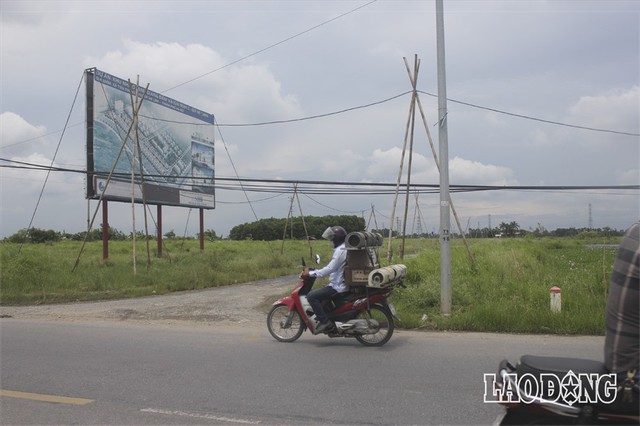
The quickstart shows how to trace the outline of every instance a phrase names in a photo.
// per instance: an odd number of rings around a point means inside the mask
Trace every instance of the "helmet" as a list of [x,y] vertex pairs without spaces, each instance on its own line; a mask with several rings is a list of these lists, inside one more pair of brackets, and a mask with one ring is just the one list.
[[340,226],[332,226],[334,227],[329,227],[323,232],[322,237],[323,238],[333,242],[335,247],[339,246],[343,243],[347,234],[344,228]]

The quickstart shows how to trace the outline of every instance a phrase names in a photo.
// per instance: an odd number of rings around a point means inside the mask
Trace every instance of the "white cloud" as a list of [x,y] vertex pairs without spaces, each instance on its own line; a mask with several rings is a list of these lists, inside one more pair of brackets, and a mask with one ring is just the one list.
[[544,147],[553,145],[556,141],[549,135],[548,131],[544,130],[540,128],[537,128],[530,131],[527,137],[528,142],[535,146]]
[[46,181],[46,188],[45,195],[48,197],[64,199],[68,197],[77,198],[83,196],[84,178],[82,174],[66,174],[54,172],[50,173],[47,180],[46,171],[50,166],[59,167],[55,161],[52,165],[51,159],[41,154],[35,153],[27,156],[17,156],[10,158],[14,163],[41,166],[43,168],[28,168],[2,169],[3,191],[2,197],[20,199],[26,196],[30,197],[35,202]]
[[154,82],[150,90],[160,91],[185,82],[187,78],[192,78],[197,75],[202,74],[222,65],[224,61],[216,52],[200,44],[181,45],[175,42],[165,42],[145,43],[129,39],[123,39],[121,49],[108,52],[100,57],[89,57],[84,60],[85,67],[95,67],[123,78],[128,78],[135,82],[136,76],[140,76],[142,84],[147,81]]
[[485,120],[489,123],[497,127],[501,128],[505,126],[507,122],[506,121],[503,115],[500,114],[496,112],[490,111],[485,114]]
[[[513,171],[507,167],[490,164],[484,164],[478,161],[468,160],[457,156],[449,160],[449,179],[451,184],[482,185],[513,185],[517,183],[513,176]],[[396,182],[402,155],[402,148],[394,147],[388,150],[375,149],[367,162],[367,178],[373,181]],[[413,183],[432,184],[439,182],[439,174],[433,159],[414,152],[412,160],[411,180]],[[409,150],[405,154],[403,170],[403,182],[406,182],[406,176],[408,169]]]
[[224,68],[230,61],[211,48],[198,44],[182,45],[176,42],[170,43],[161,42],[145,43],[126,39],[123,43],[122,49],[110,52],[98,58],[92,57],[84,61],[86,67],[95,67],[109,73],[134,82],[140,76],[141,86],[145,86],[147,82],[153,82],[150,89],[218,115],[218,121],[223,123],[237,123],[256,122],[291,116],[300,112],[299,106],[294,96],[281,94],[281,85],[265,64],[243,63]]
[[[632,169],[617,171],[616,175],[617,179],[616,178],[616,183],[620,185],[636,185],[640,184],[640,168],[634,168]],[[636,159],[640,165],[640,157]]]
[[23,152],[32,152],[40,147],[44,146],[45,142],[40,138],[45,134],[46,130],[45,126],[32,125],[19,115],[12,112],[7,111],[0,114],[0,145],[3,155],[7,152],[17,155]]
[[602,129],[624,131],[634,133],[640,133],[640,86],[635,85],[626,91],[617,90],[607,94],[582,96],[578,100],[570,109],[566,120],[568,123]]
[[475,161],[468,160],[458,157],[454,157],[450,162],[449,170],[450,174],[450,181],[460,184],[500,185],[513,185],[518,183],[513,177],[513,172],[510,168],[489,164],[485,164]]
[[[371,181],[378,182],[389,182],[396,183],[400,169],[402,156],[402,149],[399,147],[393,147],[387,150],[375,149],[363,165],[366,169],[366,178]],[[433,160],[429,161],[421,154],[414,152],[413,154],[411,170],[411,181],[415,183],[432,183],[437,180],[437,172]],[[406,176],[408,172],[409,151],[407,149],[403,162],[403,175],[402,182],[406,182]]]
[[[3,180],[7,188],[3,188],[5,192],[10,187],[12,193],[19,194],[31,194],[35,195],[42,187],[46,175],[46,170],[51,164],[51,160],[40,154],[34,153],[27,156],[15,156],[10,159],[17,163],[24,163],[41,166],[45,171],[19,168],[17,169],[4,169],[2,173]],[[2,195],[7,196],[6,192]]]

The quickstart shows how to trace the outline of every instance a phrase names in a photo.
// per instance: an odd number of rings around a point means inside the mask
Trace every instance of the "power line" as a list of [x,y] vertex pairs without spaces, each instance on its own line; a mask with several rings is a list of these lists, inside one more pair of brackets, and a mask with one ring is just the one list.
[[[535,121],[551,124],[567,127],[585,130],[608,133],[630,136],[640,136],[640,133],[636,133],[605,129],[596,128],[584,126],[570,124],[544,119],[529,116],[520,114],[512,113],[498,109],[481,106],[466,102],[448,98],[447,100],[451,102],[475,108],[494,112],[519,118]],[[433,97],[437,97],[437,95],[421,91],[417,92]]]
[[164,93],[187,84],[228,67],[264,52],[316,29],[344,17],[370,5],[371,4],[376,2],[378,0],[372,0],[347,12],[330,19],[275,43],[263,48],[213,70],[191,79],[165,90],[160,93]]
[[[375,106],[400,98],[411,93],[411,91],[407,91],[381,100],[368,103],[331,112],[290,119],[275,120],[266,122],[246,123],[216,123],[215,125],[221,127],[251,127],[292,123],[328,117]],[[526,115],[513,113],[506,111],[474,104],[454,99],[448,98],[448,101],[470,107],[489,111],[523,119],[561,126],[583,130],[607,133],[628,136],[640,136],[640,133],[627,132],[616,130],[596,128],[554,121]],[[60,133],[62,130],[47,133],[40,136],[28,139],[11,144],[1,146],[0,150],[23,144],[39,139],[43,137]],[[173,120],[166,120],[155,117],[148,117],[141,114],[144,118],[177,124],[195,124],[193,123],[181,122]],[[437,95],[419,90],[418,92],[435,98]],[[67,127],[73,127],[81,125],[83,123],[77,123]],[[199,124],[209,126],[212,124]]]
[[341,213],[346,214],[352,214],[359,213],[363,210],[353,211],[346,211],[334,208],[325,204],[320,202],[314,198],[313,198],[308,194],[305,193],[304,196],[315,203],[327,209]]
[[[410,90],[381,100],[372,102],[365,104],[331,112],[296,118],[276,120],[264,122],[248,123],[216,123],[215,125],[221,127],[251,127],[281,124],[285,124],[310,120],[332,116],[379,105],[396,99],[412,93]],[[470,107],[528,120],[572,128],[591,131],[629,136],[640,136],[640,133],[635,133],[609,129],[596,128],[566,123],[520,114],[513,113],[506,111],[474,104],[454,99],[447,98],[448,101]],[[153,117],[143,117],[153,120],[173,123],[176,124],[194,124],[191,123],[160,119]],[[418,90],[418,92],[432,97],[438,98],[436,94]],[[211,125],[209,124],[200,124],[203,125]]]
[[[47,173],[40,192],[33,212],[28,226],[27,231],[31,230],[37,211],[41,201],[52,170],[54,162],[60,148],[61,143],[64,136],[64,131],[60,136],[59,140],[49,167],[47,169]],[[73,102],[65,123],[65,129],[68,124],[71,117],[71,113],[73,110],[73,105],[75,105],[84,77],[84,75],[80,80],[74,97]],[[19,254],[21,252],[23,245],[22,243],[18,250]]]
[[370,107],[382,104],[396,99],[403,96],[411,93],[411,91],[407,91],[382,100],[358,106],[348,108],[332,112],[320,114],[304,117],[292,119],[268,121],[269,122],[246,123],[242,124],[226,123],[216,123],[217,126],[224,127],[248,127],[268,125],[289,123],[309,120],[327,117]]
[[[217,183],[216,188],[225,190],[267,193],[289,194],[293,193],[293,185],[297,185],[297,192],[305,194],[326,195],[381,195],[394,194],[397,184],[389,182],[356,182],[313,180],[273,179],[229,177],[218,177],[214,178]],[[501,185],[451,185],[451,190],[457,192],[506,191],[573,191],[596,190],[640,190],[640,185]],[[0,168],[25,169],[52,172],[73,173],[86,175],[90,173],[80,169],[63,168],[41,165],[26,162],[0,158],[5,164],[0,164]],[[163,183],[159,179],[189,179],[196,182],[207,178],[177,175],[163,175],[145,174],[146,183]],[[439,189],[439,184],[423,184],[411,183],[412,191],[422,193],[436,193]],[[112,176],[130,180],[130,173],[114,173]],[[90,172],[95,176],[107,175],[106,173]],[[406,183],[400,186],[406,189]]]

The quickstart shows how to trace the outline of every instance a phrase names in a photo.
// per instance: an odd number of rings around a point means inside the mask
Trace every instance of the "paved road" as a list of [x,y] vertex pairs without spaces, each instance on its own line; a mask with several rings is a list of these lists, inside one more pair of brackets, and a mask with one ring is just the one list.
[[200,322],[155,323],[125,320],[102,320],[23,318],[18,317],[0,319],[0,408],[2,424],[369,424],[490,424],[500,412],[499,406],[483,403],[483,373],[493,373],[502,358],[516,359],[522,353],[601,358],[603,338],[397,331],[389,343],[381,348],[363,347],[354,340],[336,339],[306,334],[297,342],[289,344],[274,341],[263,325],[231,324],[213,326]]

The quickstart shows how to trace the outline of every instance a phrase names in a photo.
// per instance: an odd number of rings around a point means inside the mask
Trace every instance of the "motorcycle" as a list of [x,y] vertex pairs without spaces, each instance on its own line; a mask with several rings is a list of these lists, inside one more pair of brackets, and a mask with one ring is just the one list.
[[623,378],[608,372],[603,363],[599,361],[575,358],[523,355],[515,366],[506,359],[501,362],[493,384],[492,392],[498,403],[507,408],[494,424],[505,425],[596,424],[640,424],[638,412],[638,377],[634,371]]
[[[330,320],[334,322],[336,326],[324,333],[332,338],[337,337],[354,338],[364,346],[382,346],[390,340],[395,329],[394,318],[398,316],[393,305],[387,301],[393,292],[393,287],[397,285],[404,286],[401,278],[389,282],[383,287],[378,288],[366,286],[351,286],[348,292],[337,295],[323,307]],[[317,319],[307,299],[307,295],[311,290],[317,278],[306,275],[301,275],[301,280],[295,287],[291,294],[274,302],[267,318],[267,324],[270,334],[277,340],[281,342],[295,342],[308,328],[315,336],[317,327],[320,323]]]

